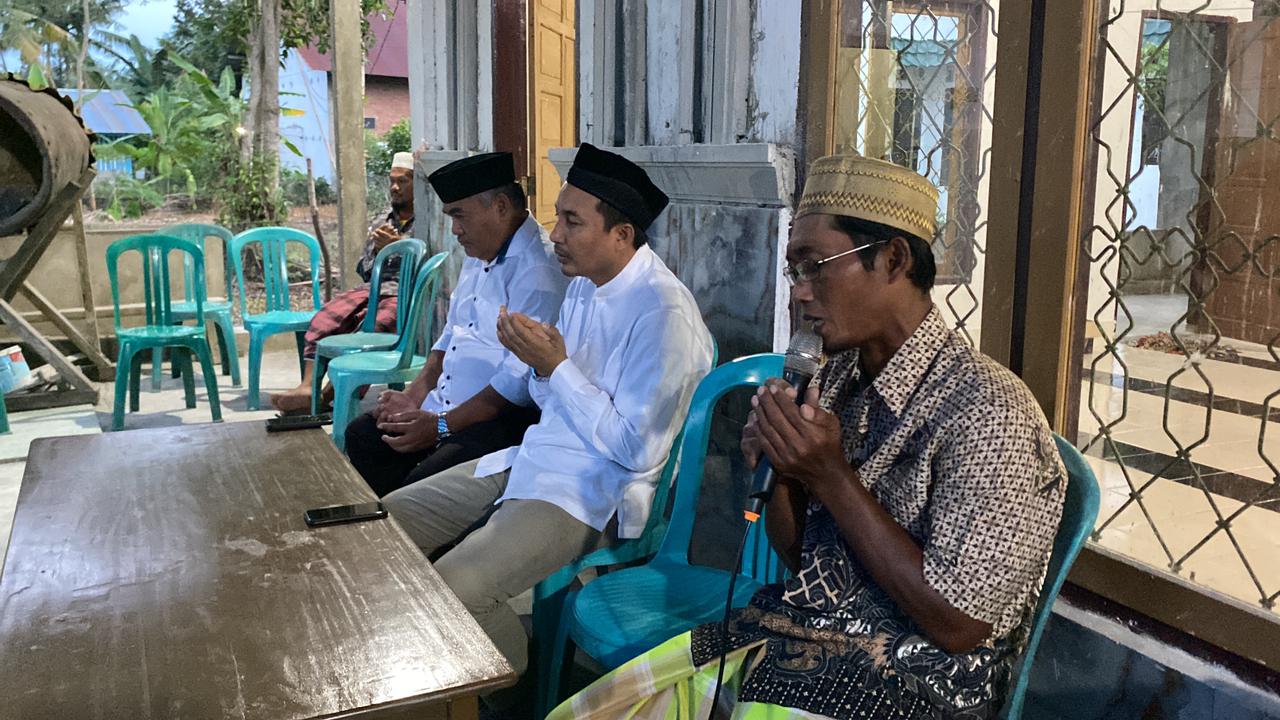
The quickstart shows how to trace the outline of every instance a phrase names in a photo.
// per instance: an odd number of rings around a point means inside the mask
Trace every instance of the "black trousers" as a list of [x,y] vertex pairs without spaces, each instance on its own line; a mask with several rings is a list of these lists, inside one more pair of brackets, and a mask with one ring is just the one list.
[[345,434],[345,448],[351,463],[379,497],[459,464],[480,458],[489,453],[520,444],[527,428],[537,422],[540,416],[538,408],[510,407],[497,419],[468,427],[454,434],[436,448],[403,454],[391,448],[381,438],[385,433],[377,428],[372,414],[363,414],[349,424]]

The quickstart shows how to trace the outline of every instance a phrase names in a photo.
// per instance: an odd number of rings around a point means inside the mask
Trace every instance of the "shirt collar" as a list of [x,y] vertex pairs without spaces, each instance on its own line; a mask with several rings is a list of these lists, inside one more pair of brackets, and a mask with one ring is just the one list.
[[901,416],[911,395],[923,379],[937,354],[949,337],[949,330],[935,305],[914,332],[893,355],[880,373],[876,376],[871,385],[895,416]]
[[653,251],[646,245],[641,246],[620,272],[613,278],[604,284],[597,287],[595,298],[603,298],[623,292],[641,278],[648,274],[654,257]]
[[527,213],[526,218],[521,225],[502,245],[494,259],[490,262],[485,264],[485,267],[492,267],[500,264],[505,260],[514,241],[518,238],[531,232],[531,224],[533,227],[532,232],[536,233],[537,222],[533,217],[531,213]]

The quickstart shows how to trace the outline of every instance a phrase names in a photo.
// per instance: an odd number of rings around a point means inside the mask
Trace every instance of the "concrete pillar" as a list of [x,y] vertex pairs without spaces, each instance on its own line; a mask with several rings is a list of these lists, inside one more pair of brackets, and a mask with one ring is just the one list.
[[359,280],[354,274],[354,268],[367,236],[367,181],[364,164],[363,115],[364,62],[362,41],[361,6],[359,0],[330,0],[330,9],[333,62],[333,116],[337,163],[336,171],[339,207],[339,244],[337,259],[340,272],[340,284],[344,289],[355,285]]

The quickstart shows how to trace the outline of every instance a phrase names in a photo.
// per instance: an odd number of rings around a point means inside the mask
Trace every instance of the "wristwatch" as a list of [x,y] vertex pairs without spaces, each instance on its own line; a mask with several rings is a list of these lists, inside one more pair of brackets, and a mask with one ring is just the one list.
[[437,445],[452,435],[447,422],[446,417],[447,411],[439,413],[437,421]]

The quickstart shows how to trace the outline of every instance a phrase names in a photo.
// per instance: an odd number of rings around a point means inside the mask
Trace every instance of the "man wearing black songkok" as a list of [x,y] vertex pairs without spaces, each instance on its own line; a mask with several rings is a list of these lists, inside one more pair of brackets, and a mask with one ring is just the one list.
[[452,411],[486,388],[512,355],[499,341],[495,323],[499,307],[511,307],[544,321],[554,320],[567,284],[543,228],[527,210],[525,194],[516,182],[512,154],[500,152],[471,156],[446,165],[427,177],[451,222],[451,231],[467,255],[451,298],[445,325],[420,375],[402,392],[384,391],[374,410],[347,425],[344,446],[354,466],[379,496],[413,482],[520,441],[527,427],[537,420],[537,409],[514,406],[479,423],[456,417]]
[[[618,155],[583,144],[556,202],[558,221],[550,237],[564,272],[573,277],[554,326],[503,308],[497,319],[498,338],[524,365],[493,379],[490,386],[450,415],[479,419],[499,415],[508,405],[534,401],[542,410],[541,420],[527,431],[522,444],[430,477],[386,496],[389,511],[428,555],[453,542],[459,543],[434,564],[438,571],[518,671],[525,670],[527,637],[508,601],[569,562],[603,543],[605,526],[616,523],[618,537],[638,537],[648,518],[656,483],[697,383],[711,367],[712,343],[692,295],[646,244],[646,230],[667,205],[667,198],[642,169]],[[463,536],[496,505],[500,506],[478,530]]]

